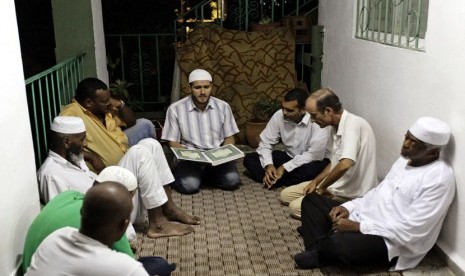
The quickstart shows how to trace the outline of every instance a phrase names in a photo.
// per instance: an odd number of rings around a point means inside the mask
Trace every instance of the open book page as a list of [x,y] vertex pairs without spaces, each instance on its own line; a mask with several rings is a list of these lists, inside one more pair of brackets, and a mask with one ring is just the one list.
[[201,151],[197,150],[188,149],[180,148],[171,148],[171,149],[177,158],[178,160],[182,160],[198,162],[211,163],[211,162]]
[[188,149],[178,148],[171,148],[178,160],[184,160],[188,161],[209,163],[214,166],[218,165],[240,158],[244,156],[243,152],[233,145],[225,145],[219,148],[203,152],[199,150]]
[[205,152],[204,153],[209,160],[211,160],[212,165],[215,166],[221,164],[240,158],[244,156],[243,152],[233,145],[228,144],[221,147],[217,149],[210,150]]

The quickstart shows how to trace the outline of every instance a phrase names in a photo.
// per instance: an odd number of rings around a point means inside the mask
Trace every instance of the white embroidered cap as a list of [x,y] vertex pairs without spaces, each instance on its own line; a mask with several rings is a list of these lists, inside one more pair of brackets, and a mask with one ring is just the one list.
[[421,117],[410,127],[409,131],[413,135],[418,139],[426,143],[433,145],[442,146],[447,144],[450,138],[451,133],[449,125],[441,120],[433,117]]
[[138,186],[137,180],[133,173],[130,171],[124,168],[117,166],[111,166],[104,168],[96,178],[96,181],[101,182],[99,183],[109,181],[121,183],[123,185],[127,188],[129,192],[134,191]]
[[81,133],[86,131],[84,122],[83,121],[80,117],[68,116],[58,116],[56,117],[55,117],[51,125],[51,130],[58,133],[67,134],[74,134]]
[[210,73],[205,70],[201,69],[196,69],[192,71],[189,76],[189,83],[191,83],[195,81],[206,80],[211,82],[212,81],[212,77]]

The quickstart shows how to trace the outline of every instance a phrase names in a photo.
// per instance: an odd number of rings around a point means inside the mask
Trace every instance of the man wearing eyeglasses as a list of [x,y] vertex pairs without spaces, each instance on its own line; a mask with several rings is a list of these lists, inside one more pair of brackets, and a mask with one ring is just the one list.
[[[204,69],[194,69],[189,76],[189,87],[190,95],[174,103],[168,108],[161,140],[168,141],[169,146],[175,148],[181,148],[196,149],[204,151],[217,148],[223,145],[235,143],[234,135],[239,131],[230,107],[228,103],[212,96],[212,75]],[[193,194],[199,191],[202,182],[213,185],[225,190],[232,190],[239,186],[240,180],[235,161],[228,162],[214,167],[205,163],[186,161],[179,161],[174,171],[175,182],[171,184],[172,188],[183,194]]]

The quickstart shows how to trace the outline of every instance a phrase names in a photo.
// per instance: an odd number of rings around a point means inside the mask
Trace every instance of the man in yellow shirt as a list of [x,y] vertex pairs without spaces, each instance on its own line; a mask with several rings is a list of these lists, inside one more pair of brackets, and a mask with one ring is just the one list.
[[[76,94],[71,104],[67,105],[59,115],[64,116],[75,116],[83,119],[86,130],[86,143],[84,153],[84,158],[96,172],[100,172],[104,167],[112,165],[122,165],[138,176],[141,169],[145,164],[142,160],[151,159],[155,163],[157,170],[157,182],[161,182],[168,200],[161,206],[152,208],[147,207],[149,222],[148,236],[152,238],[187,234],[194,230],[189,226],[171,223],[168,219],[187,224],[200,224],[198,217],[187,214],[174,204],[171,195],[171,190],[169,185],[174,179],[165,157],[160,143],[148,135],[149,131],[145,131],[143,127],[137,126],[132,110],[121,101],[112,98],[106,84],[95,78],[87,78],[80,82],[76,90]],[[141,199],[145,206],[156,206],[152,202],[156,196],[147,192],[140,192]],[[123,158],[131,145],[137,146],[137,153],[145,155],[137,158]],[[121,128],[136,126],[135,131],[131,130],[129,138]],[[154,132],[154,125],[149,126]]]

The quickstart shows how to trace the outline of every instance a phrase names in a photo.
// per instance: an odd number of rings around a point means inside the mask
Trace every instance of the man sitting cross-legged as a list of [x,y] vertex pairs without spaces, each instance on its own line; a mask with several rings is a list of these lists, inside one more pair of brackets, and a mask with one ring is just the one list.
[[[310,114],[306,113],[305,106],[306,100],[309,95],[307,91],[296,88],[288,91],[284,97],[282,104],[282,109],[276,112],[272,117],[265,128],[260,135],[260,142],[256,152],[250,153],[245,156],[243,163],[254,180],[263,184],[268,188],[280,186],[289,186],[314,179],[329,163],[329,159],[324,159],[326,146],[328,139],[328,128],[321,128],[316,124],[311,121]],[[281,140],[286,150],[273,150],[273,147]]]
[[452,168],[444,161],[439,159],[441,147],[447,145],[450,135],[449,125],[438,119],[430,117],[422,117],[415,122],[407,132],[401,150],[401,156],[393,165],[383,181],[376,187],[362,197],[342,204],[316,193],[307,194],[302,203],[302,227],[299,231],[304,237],[305,252],[297,254],[294,258],[300,268],[312,268],[328,265],[352,265],[375,264],[392,265],[392,270],[401,270],[415,268],[435,243],[455,191],[455,182]]
[[[132,212],[131,219],[133,223],[138,217],[143,219],[141,210],[147,210],[149,222],[148,237],[154,238],[177,235],[182,235],[192,232],[193,228],[187,225],[172,223],[167,219],[194,224],[199,222],[198,218],[186,214],[173,203],[171,196],[171,191],[163,187],[174,180],[160,144],[153,139],[143,139],[138,145],[132,146],[121,159],[119,165],[129,170],[136,176],[139,186],[138,193],[134,198],[134,202],[137,207]],[[86,145],[86,128],[82,119],[78,117],[66,116],[59,116],[54,119],[51,128],[51,148],[48,157],[39,170],[38,174],[41,196],[45,203],[59,193],[68,190],[75,190],[85,193],[92,185],[96,175],[90,171],[83,160],[83,152]]]
[[323,128],[329,128],[329,140],[327,146],[329,150],[330,162],[323,171],[310,181],[291,186],[281,191],[280,199],[283,204],[288,204],[291,216],[295,218],[301,218],[301,201],[305,195],[314,191],[319,194],[324,194],[341,203],[363,195],[377,184],[376,161],[376,147],[375,138],[371,127],[366,120],[349,112],[343,108],[339,98],[331,89],[324,88],[311,93],[306,102],[306,110],[311,116],[311,120]]
[[[214,149],[227,144],[235,144],[234,135],[239,132],[231,108],[227,102],[212,96],[213,80],[210,73],[202,69],[195,69],[189,75],[189,87],[190,95],[170,105],[167,111],[165,123],[162,135],[162,139],[168,142],[169,146],[173,148],[185,148],[203,151]],[[233,190],[239,187],[240,180],[235,161],[227,162],[214,167],[205,163],[180,160],[174,169],[175,180],[170,187],[183,194],[193,194],[199,192],[201,185],[205,183],[226,190]]]
[[58,274],[65,275],[149,275],[140,263],[125,254],[111,250],[111,246],[124,235],[126,228],[130,222],[130,215],[132,207],[131,195],[123,185],[115,182],[103,182],[91,188],[85,195],[81,211],[81,225],[79,230],[71,227],[62,228],[49,235],[40,245],[32,258],[31,264],[25,275],[29,276]]

